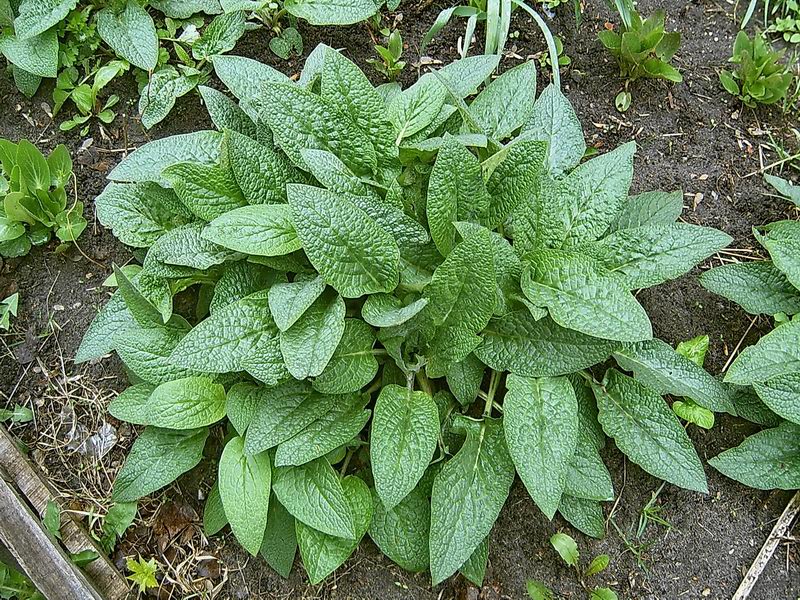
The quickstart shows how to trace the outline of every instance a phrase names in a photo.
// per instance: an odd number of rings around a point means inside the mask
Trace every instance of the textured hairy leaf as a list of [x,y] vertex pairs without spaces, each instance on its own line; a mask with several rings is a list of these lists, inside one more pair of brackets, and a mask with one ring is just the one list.
[[756,262],[734,263],[712,269],[701,274],[699,279],[703,287],[738,304],[748,313],[774,315],[781,312],[792,315],[800,312],[800,293],[771,261],[760,261]]
[[683,275],[698,263],[728,245],[733,240],[729,235],[715,229],[680,223],[665,225],[650,225],[617,231],[600,240],[580,246],[580,250],[594,257],[610,271],[621,274],[628,289],[636,289],[650,287]]
[[563,326],[592,336],[619,341],[640,341],[652,338],[652,329],[646,312],[624,285],[624,280],[617,275],[609,272],[592,259],[576,253],[552,250],[542,250],[527,255],[528,265],[523,274],[522,288],[527,298],[535,305],[547,307],[553,320]]
[[702,465],[690,440],[674,413],[660,396],[648,388],[614,369],[610,369],[607,373],[603,384],[593,386],[599,409],[599,420],[606,434],[614,439],[617,446],[628,458],[654,476],[690,490],[707,493],[708,489]]
[[28,73],[44,78],[53,78],[57,77],[58,65],[59,43],[55,29],[50,29],[38,35],[23,40],[15,36],[9,31],[4,32],[0,37],[0,51],[10,63]]
[[171,183],[175,193],[185,207],[202,220],[209,221],[218,218],[235,209],[244,206],[246,202],[234,178],[230,168],[217,165],[207,165],[199,163],[178,163],[162,170],[162,176]]
[[546,162],[549,172],[556,176],[576,166],[584,155],[586,148],[581,125],[571,104],[556,86],[550,84],[542,92],[533,106],[533,112],[521,131],[536,140],[548,142]]
[[745,348],[731,365],[725,376],[725,382],[734,384],[743,385],[766,381],[779,376],[800,371],[800,321],[791,321],[781,325],[760,339],[755,345]]
[[499,141],[507,138],[529,120],[534,109],[534,102],[536,94],[536,69],[534,61],[528,61],[508,70],[486,87],[469,106],[470,114],[486,134]]
[[296,522],[294,518],[277,499],[273,494],[269,502],[269,506],[266,530],[260,552],[261,555],[271,567],[283,577],[288,578],[292,568],[297,549]]
[[679,190],[673,192],[651,191],[628,197],[623,204],[623,208],[616,218],[609,227],[609,232],[646,226],[667,225],[675,223],[681,215],[683,208],[683,193]]
[[145,272],[161,277],[173,277],[190,276],[194,274],[194,270],[205,270],[236,256],[235,252],[213,243],[202,236],[204,224],[199,222],[194,222],[172,229],[166,232],[152,245],[145,258],[144,265]]
[[189,377],[163,383],[154,389],[148,399],[146,409],[149,414],[149,423],[155,425],[171,429],[191,429],[213,424],[225,416],[226,397],[224,387],[205,377]]
[[41,34],[65,19],[69,13],[77,4],[77,0],[23,0],[15,4],[18,8],[18,15],[14,21],[14,30],[17,37],[21,40],[25,40]]
[[393,291],[399,280],[399,252],[396,241],[366,213],[344,197],[322,189],[308,186],[290,185],[288,189],[294,224],[308,258],[325,280],[346,298],[353,298],[372,293]]
[[244,440],[240,437],[233,437],[225,446],[220,459],[218,481],[219,491],[226,517],[237,540],[251,555],[257,555],[261,548],[267,523],[270,494],[271,476],[271,466],[269,456],[266,452],[248,456],[244,451]]
[[483,362],[495,370],[508,371],[522,376],[539,377],[562,375],[592,366],[607,359],[615,346],[613,342],[586,335],[560,326],[548,318],[535,320],[528,310],[518,310],[491,321],[482,332],[483,343],[475,350],[475,355]]
[[529,139],[521,139],[512,142],[489,160],[494,162],[498,156],[503,155],[502,161],[493,168],[486,185],[491,200],[485,224],[492,229],[502,224],[508,216],[536,190],[543,167],[547,144]]
[[201,130],[196,132],[167,137],[146,143],[127,156],[108,174],[108,178],[113,181],[137,183],[151,181],[170,188],[170,183],[161,177],[161,172],[167,167],[178,163],[189,162],[207,164],[215,164],[219,161],[223,136],[219,131]]
[[605,517],[600,503],[592,500],[576,498],[565,494],[562,496],[558,511],[569,523],[588,536],[601,539],[605,536]]
[[134,501],[155,491],[171,483],[182,474],[193,468],[200,462],[208,432],[207,428],[181,431],[170,430],[153,427],[147,427],[134,443],[125,461],[114,482],[112,497],[115,502],[127,502]]
[[313,384],[314,389],[323,393],[332,394],[342,394],[359,391],[373,380],[378,370],[378,362],[373,351],[373,347],[375,343],[375,333],[366,323],[358,319],[346,319],[343,335],[324,371],[316,378]]
[[283,204],[245,206],[228,211],[214,219],[203,231],[203,237],[220,245],[247,254],[265,256],[280,256],[291,253],[301,248],[301,243],[296,234],[292,220],[290,206]]
[[758,382],[753,384],[754,389],[766,406],[778,415],[797,424],[800,424],[800,371],[775,377],[764,382]]
[[373,172],[377,165],[375,150],[368,136],[358,128],[349,117],[333,105],[309,91],[291,84],[277,83],[266,83],[263,88],[263,98],[270,108],[261,114],[273,131],[277,143],[298,167],[308,169],[300,153],[304,149],[328,150],[338,157],[356,174],[368,174]]
[[216,55],[212,60],[215,73],[235,97],[239,99],[241,108],[255,121],[259,118],[261,111],[266,105],[262,95],[262,87],[269,82],[288,82],[288,77],[279,71],[265,64],[253,59],[239,56],[223,55]]
[[159,41],[154,22],[143,6],[134,0],[128,0],[125,4],[124,9],[119,12],[112,7],[107,7],[97,12],[97,31],[100,36],[114,51],[121,58],[146,71],[153,71],[157,67],[159,50]]
[[115,236],[124,244],[138,248],[151,247],[161,235],[170,230],[187,223],[191,220],[191,214],[181,203],[172,191],[150,182],[145,183],[129,184],[110,183],[95,199],[94,203],[100,222],[106,227],[112,229]]
[[433,74],[427,73],[409,88],[396,95],[388,105],[389,117],[397,132],[397,140],[402,140],[409,137],[423,129],[433,122],[443,107],[448,94],[446,89]]
[[315,377],[321,374],[331,359],[344,333],[346,307],[342,298],[334,290],[327,290],[313,303],[291,327],[280,333],[280,349],[289,372],[297,379],[303,379],[307,377]]
[[716,412],[730,412],[735,415],[735,410],[728,391],[721,382],[690,360],[678,353],[670,346],[661,340],[655,339],[631,344],[625,344],[614,350],[614,356],[621,368],[633,372],[635,378],[658,394],[670,394],[674,396],[691,398],[703,407]]
[[454,223],[458,221],[466,221],[481,222],[486,218],[490,200],[482,176],[480,164],[477,158],[453,136],[447,136],[439,151],[429,179],[426,212],[432,239],[443,256],[448,256],[456,242],[456,231]]
[[488,560],[488,551],[489,537],[487,536],[478,546],[473,552],[470,557],[458,570],[465,578],[478,587],[482,587]]
[[305,20],[314,25],[348,25],[367,20],[376,12],[377,6],[373,0],[286,0],[285,5],[286,10],[294,16]]
[[213,88],[200,85],[198,89],[211,119],[217,129],[221,131],[230,130],[255,139],[257,135],[257,129],[255,123],[236,103],[223,93]]
[[355,550],[371,523],[373,511],[372,497],[369,489],[362,479],[355,476],[348,476],[343,479],[341,483],[349,508],[353,516],[356,539],[346,539],[330,535],[316,530],[298,520],[296,529],[298,543],[303,563],[312,585],[317,584],[345,562]]
[[275,456],[275,466],[301,465],[325,455],[350,441],[359,434],[369,419],[371,411],[365,409],[368,399],[365,395],[349,394],[333,397],[328,410],[298,433],[278,446]]
[[430,463],[437,445],[439,433],[439,421],[437,408],[431,396],[426,393],[395,385],[388,385],[382,389],[375,405],[375,413],[372,424],[370,443],[370,456],[376,490],[385,508],[390,511],[414,489]]
[[147,84],[141,93],[138,106],[143,126],[148,129],[160,122],[167,116],[174,106],[177,99],[183,96],[196,87],[199,80],[198,75],[187,75],[171,66],[166,65],[151,75]]
[[559,505],[578,438],[578,406],[574,390],[567,378],[532,378],[509,375],[506,382],[508,390],[503,403],[504,414],[503,425],[508,451],[526,488],[536,504],[548,518],[552,519]]
[[487,418],[481,423],[465,423],[466,440],[456,455],[446,463],[434,480],[431,503],[430,566],[434,585],[438,584],[460,568],[489,533],[507,497],[514,478],[514,467],[506,447],[501,421]]
[[325,289],[325,281],[320,277],[307,278],[297,276],[293,282],[287,283],[278,283],[272,286],[269,291],[269,302],[270,310],[278,327],[282,331],[286,331],[306,312]]
[[472,403],[477,397],[484,375],[486,366],[472,353],[463,360],[451,366],[446,376],[448,387],[453,394],[462,406],[466,406]]
[[800,289],[800,223],[793,221],[777,221],[763,227],[764,233],[760,234],[756,229],[755,234],[760,244],[767,249],[774,264],[779,270],[783,272],[794,287]]
[[233,385],[228,391],[225,403],[225,409],[226,415],[238,434],[243,437],[253,419],[259,410],[261,405],[264,401],[264,397],[262,392],[265,388],[255,384],[247,382],[240,382]]
[[428,303],[428,298],[420,298],[406,305],[398,298],[389,294],[374,294],[369,296],[362,307],[361,313],[364,321],[376,327],[390,327],[400,325],[408,321],[420,312]]
[[245,32],[245,26],[246,16],[244,11],[234,11],[213,18],[203,30],[199,39],[192,44],[191,49],[193,58],[197,60],[205,60],[232,50],[239,39]]
[[709,464],[728,477],[754,488],[767,490],[772,489],[795,490],[800,488],[800,425],[787,421],[771,429],[767,429],[748,437],[738,446],[725,451],[709,460]]
[[203,511],[203,532],[208,537],[216,534],[224,528],[228,523],[222,503],[217,482],[215,481],[207,496]]
[[307,167],[316,180],[329,190],[339,194],[361,196],[369,196],[370,192],[365,183],[356,175],[335,155],[327,150],[303,149],[301,155]]
[[325,457],[320,458],[300,466],[279,467],[274,470],[273,479],[273,489],[279,501],[297,520],[323,533],[349,540],[361,539],[356,527],[356,518],[344,492],[341,481]]
[[241,368],[241,362],[256,345],[262,337],[273,337],[277,335],[277,329],[268,309],[267,291],[260,291],[245,297],[221,309],[201,322],[182,339],[171,355],[171,360],[178,365],[211,373],[222,373],[236,371]]
[[156,387],[147,383],[142,383],[128,387],[112,400],[108,406],[108,411],[114,418],[135,424],[142,425],[148,424],[150,420],[149,412],[147,408],[147,404],[151,394]]
[[385,555],[404,569],[413,572],[420,572],[428,569],[429,561],[429,545],[430,503],[425,490],[418,486],[390,511],[381,502],[377,492],[373,492],[373,517],[369,531],[370,537]]
[[213,296],[209,305],[209,312],[214,313],[233,303],[238,301],[245,297],[254,293],[271,287],[276,281],[280,282],[285,281],[285,275],[277,273],[261,265],[245,261],[238,261],[227,264],[224,271],[214,287]]

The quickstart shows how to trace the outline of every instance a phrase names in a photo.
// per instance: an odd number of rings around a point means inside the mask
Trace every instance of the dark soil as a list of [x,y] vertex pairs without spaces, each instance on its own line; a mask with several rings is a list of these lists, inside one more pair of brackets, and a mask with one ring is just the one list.
[[[549,546],[548,537],[564,528],[577,539],[584,562],[601,552],[611,555],[611,566],[591,584],[609,585],[624,599],[730,599],[789,498],[786,492],[759,492],[740,485],[707,468],[710,493],[707,497],[666,485],[656,501],[672,529],[650,524],[641,540],[635,537],[640,512],[660,483],[629,463],[612,447],[605,451],[619,497],[608,536],[600,542],[584,537],[558,518],[548,523],[517,481],[492,535],[486,585],[479,591],[458,577],[432,590],[426,576],[407,574],[380,554],[366,539],[350,561],[324,584],[310,588],[299,565],[285,582],[262,562],[246,557],[229,534],[207,542],[199,532],[200,500],[215,470],[207,464],[140,510],[141,517],[114,556],[142,554],[173,565],[167,574],[178,586],[165,585],[161,598],[197,597],[242,598],[331,598],[364,599],[525,598],[525,580],[538,579],[566,598],[587,597],[571,570],[564,566]],[[182,98],[166,122],[146,133],[135,119],[136,90],[132,77],[119,87],[124,101],[117,121],[102,133],[93,127],[93,145],[79,153],[84,139],[59,133],[42,104],[50,101],[48,88],[28,102],[3,77],[0,89],[6,108],[0,112],[0,136],[14,140],[25,137],[50,148],[63,141],[74,151],[79,197],[85,201],[90,226],[80,241],[81,248],[55,255],[53,246],[33,250],[26,258],[7,261],[0,271],[0,297],[20,291],[20,315],[0,350],[0,388],[6,404],[27,403],[37,410],[37,423],[12,428],[33,450],[33,457],[72,499],[75,509],[103,508],[113,475],[132,440],[132,429],[113,420],[121,440],[109,456],[94,465],[63,449],[59,420],[64,403],[73,406],[78,419],[96,426],[111,391],[124,387],[124,375],[114,359],[80,368],[70,362],[83,333],[108,292],[100,285],[114,263],[126,263],[131,254],[95,222],[91,201],[104,187],[104,176],[128,148],[133,148],[150,139],[209,126],[196,94]],[[751,253],[756,247],[750,228],[786,216],[788,205],[769,196],[759,174],[749,175],[777,158],[768,146],[768,133],[791,145],[789,124],[779,112],[745,110],[721,90],[716,72],[727,60],[738,25],[729,5],[703,0],[688,2],[641,0],[640,9],[645,15],[661,5],[667,10],[669,27],[680,29],[684,39],[676,61],[685,81],[673,87],[651,79],[632,84],[633,105],[625,115],[614,110],[614,97],[622,87],[616,68],[595,37],[611,15],[596,3],[586,8],[582,26],[576,30],[570,7],[565,4],[551,24],[573,62],[562,75],[563,85],[583,124],[588,143],[603,151],[634,138],[638,145],[633,191],[682,189],[686,195],[685,221],[722,229],[736,238],[733,246]],[[712,341],[707,368],[718,373],[749,327],[748,344],[770,325],[755,321],[734,306],[704,291],[695,280],[698,271],[638,295],[653,320],[656,335],[673,344],[706,332]],[[754,600],[794,600],[800,597],[800,568],[796,543],[782,543],[750,597]],[[369,30],[365,26],[302,30],[307,53],[320,41],[342,49],[378,83],[380,78],[365,61],[373,55]],[[446,2],[405,1],[401,25],[410,64],[419,61],[418,42]],[[753,429],[743,421],[722,416],[711,432],[689,429],[700,455],[705,459],[739,442]],[[529,18],[517,15],[505,68],[545,48],[539,31]],[[248,34],[234,52],[257,58],[293,75],[301,69],[302,60],[279,61],[267,51],[268,37],[262,31]],[[464,23],[446,28],[427,53],[444,63],[456,57],[455,44]],[[415,67],[409,66],[400,78],[407,84],[417,78]],[[53,433],[51,443],[42,443],[42,431]]]

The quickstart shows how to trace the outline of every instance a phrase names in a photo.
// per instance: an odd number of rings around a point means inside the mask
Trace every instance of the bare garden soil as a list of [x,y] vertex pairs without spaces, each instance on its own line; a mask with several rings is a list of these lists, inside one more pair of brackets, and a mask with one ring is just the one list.
[[[366,538],[351,559],[322,585],[309,587],[298,563],[289,580],[282,580],[261,560],[246,556],[228,532],[207,541],[201,533],[202,502],[217,469],[204,463],[160,495],[140,504],[139,517],[112,557],[124,568],[124,556],[156,557],[163,583],[155,598],[208,598],[471,599],[525,598],[526,579],[540,580],[564,598],[586,598],[573,572],[560,562],[547,539],[562,528],[577,539],[584,562],[600,552],[610,554],[611,566],[598,578],[625,599],[730,599],[790,496],[785,492],[761,492],[743,487],[707,467],[710,493],[706,496],[666,485],[655,503],[671,528],[650,524],[640,539],[636,535],[640,512],[661,483],[628,462],[611,445],[605,451],[618,496],[605,539],[597,542],[578,533],[559,518],[548,523],[517,481],[491,537],[489,567],[482,591],[459,576],[432,590],[427,576],[408,574],[392,563]],[[62,134],[49,116],[49,86],[29,101],[17,93],[9,79],[0,78],[0,136],[14,140],[25,137],[49,148],[64,142],[73,153],[79,198],[84,199],[89,226],[76,248],[55,254],[55,245],[35,249],[25,258],[0,262],[0,299],[19,290],[21,311],[11,331],[0,338],[0,405],[27,404],[37,414],[35,422],[11,428],[60,490],[69,508],[91,528],[108,507],[110,486],[137,431],[105,414],[106,403],[125,386],[125,375],[117,359],[80,367],[71,360],[91,319],[109,295],[101,285],[113,265],[129,261],[132,255],[96,222],[92,200],[103,189],[105,175],[127,152],[153,138],[210,127],[197,95],[183,97],[165,123],[146,133],[136,118],[136,86],[131,76],[114,89],[123,99],[117,120],[103,131],[93,126],[90,144],[76,133]],[[683,218],[688,222],[720,228],[734,237],[733,249],[704,265],[759,256],[750,227],[795,215],[786,203],[769,195],[758,170],[780,158],[769,146],[772,139],[797,151],[796,126],[777,110],[754,112],[741,106],[721,90],[716,72],[728,59],[737,28],[732,5],[712,0],[642,0],[639,8],[645,15],[662,5],[667,11],[669,27],[680,30],[684,39],[676,61],[685,81],[672,87],[653,80],[633,84],[633,106],[623,115],[614,110],[614,97],[622,87],[616,68],[595,37],[611,15],[595,0],[585,8],[583,25],[577,29],[568,2],[550,23],[572,61],[561,81],[582,122],[588,144],[603,152],[631,139],[638,143],[633,191],[683,189],[686,201]],[[742,339],[751,344],[770,324],[750,317],[733,305],[704,291],[696,281],[699,270],[638,295],[652,319],[656,335],[672,344],[706,332],[712,339],[707,366],[713,373],[720,373]],[[750,596],[751,600],[795,600],[800,598],[800,546],[788,539],[779,548]],[[302,30],[306,54],[320,41],[341,49],[379,83],[366,59],[374,55],[369,30],[365,26]],[[446,2],[405,0],[399,26],[408,45],[406,57],[410,65],[400,77],[406,85],[417,77],[420,39]],[[718,414],[718,423],[710,432],[689,428],[699,453],[704,460],[741,441],[753,428],[743,421]],[[543,50],[542,38],[531,19],[517,14],[504,68]],[[303,60],[278,61],[269,51],[266,32],[249,32],[233,52],[262,60],[292,75],[300,70]],[[101,460],[74,448],[87,436],[98,431],[105,418],[114,426],[118,441]],[[433,60],[447,63],[456,57],[455,44],[463,25],[448,26],[426,52]],[[540,88],[546,86],[547,72],[540,73]]]

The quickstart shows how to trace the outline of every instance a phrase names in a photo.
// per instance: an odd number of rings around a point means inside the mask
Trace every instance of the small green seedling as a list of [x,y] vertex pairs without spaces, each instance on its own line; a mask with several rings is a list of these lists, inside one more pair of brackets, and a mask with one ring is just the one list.
[[115,60],[98,67],[81,79],[76,68],[65,69],[59,73],[53,93],[54,106],[53,115],[57,114],[68,100],[72,100],[77,111],[72,117],[60,123],[59,128],[63,131],[69,131],[81,126],[80,133],[83,137],[89,133],[90,120],[94,117],[104,124],[110,124],[117,116],[113,108],[119,103],[119,98],[115,93],[105,98],[101,98],[100,93],[111,81],[129,69],[129,65],[126,61]]
[[669,63],[680,46],[680,32],[665,32],[665,14],[663,10],[657,10],[650,17],[643,20],[637,11],[628,5],[617,6],[622,20],[620,33],[609,30],[601,31],[598,35],[601,42],[617,60],[620,68],[620,74],[625,80],[625,90],[616,96],[615,103],[617,109],[623,112],[629,108],[631,103],[631,96],[628,90],[629,83],[640,78],[662,79],[679,84],[683,79],[681,73]]
[[30,422],[35,418],[33,413],[29,408],[16,403],[13,409],[0,409],[0,422],[4,422],[8,421],[12,423],[26,423]]
[[[550,543],[565,563],[574,568],[580,584],[587,593],[588,600],[618,600],[615,592],[608,588],[590,587],[586,580],[591,577],[600,573],[606,569],[610,561],[610,557],[606,554],[602,554],[595,557],[583,571],[579,563],[580,554],[575,540],[567,534],[557,533],[550,538]],[[554,600],[554,593],[541,583],[533,580],[526,581],[528,596],[533,600]]]
[[[681,419],[705,429],[711,429],[715,423],[714,413],[690,398],[683,398],[672,403],[672,409]],[[676,352],[684,356],[702,368],[704,364],[709,345],[709,337],[705,334],[686,341],[680,342],[676,348]]]
[[793,75],[786,65],[782,64],[783,51],[774,51],[762,31],[755,33],[752,39],[742,30],[736,37],[730,62],[736,65],[733,71],[722,70],[719,76],[722,85],[727,92],[741,100],[747,107],[754,108],[759,104],[774,104],[784,98],[793,79]]
[[0,138],[0,196],[3,200],[0,210],[0,257],[18,257],[27,254],[32,245],[40,245],[49,241],[53,233],[63,242],[74,242],[88,225],[83,216],[83,203],[75,199],[69,203],[65,186],[73,179],[71,158],[65,146],[58,145],[47,158],[30,142],[23,139],[17,144]]
[[375,45],[375,50],[379,56],[379,59],[368,59],[367,62],[373,65],[375,69],[390,81],[395,81],[406,65],[406,61],[402,60],[403,50],[403,41],[399,30],[395,29],[389,33],[386,46],[379,45]]
[[0,301],[0,329],[8,331],[10,328],[10,318],[17,316],[18,311],[19,293],[15,293]]
[[126,569],[132,573],[126,577],[138,587],[139,594],[143,594],[149,589],[158,587],[158,582],[155,576],[157,572],[157,565],[155,559],[151,558],[149,561],[145,561],[140,555],[138,559],[126,558]]

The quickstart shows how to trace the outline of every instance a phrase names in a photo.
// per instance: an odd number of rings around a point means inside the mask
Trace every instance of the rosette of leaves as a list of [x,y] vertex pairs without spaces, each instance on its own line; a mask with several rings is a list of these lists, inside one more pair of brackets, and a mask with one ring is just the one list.
[[797,316],[800,312],[800,222],[785,220],[754,229],[754,235],[770,256],[769,260],[729,264],[706,271],[699,279],[705,288],[734,302],[751,315],[765,315],[774,318],[775,328],[739,354],[726,373],[724,381],[729,384],[740,416],[762,427],[761,431],[746,438],[740,445],[725,451],[709,460],[710,464],[725,475],[748,486],[760,489],[800,489],[800,320]]
[[[682,207],[681,192],[628,195],[633,173],[634,143],[582,163],[586,146],[576,114],[558,88],[548,85],[536,99],[535,63],[524,63],[482,87],[499,62],[499,56],[471,56],[424,75],[411,87],[372,86],[357,66],[329,47],[318,46],[297,81],[250,59],[228,56],[214,66],[238,103],[217,91],[203,90],[217,131],[200,131],[150,142],[124,159],[108,176],[113,180],[96,202],[99,218],[124,243],[146,251],[142,266],[115,274],[119,289],[93,321],[76,356],[78,363],[116,351],[136,382],[110,404],[111,415],[145,427],[113,486],[116,501],[130,501],[160,489],[200,461],[210,433],[223,439],[224,446],[204,517],[210,535],[229,524],[238,541],[286,575],[298,546],[311,582],[319,582],[347,559],[366,533],[396,563],[411,571],[430,571],[435,584],[460,570],[473,581],[482,581],[491,530],[517,472],[547,519],[559,512],[589,535],[603,536],[602,502],[614,498],[613,484],[599,453],[609,434],[624,453],[650,473],[691,490],[707,491],[703,469],[689,438],[661,394],[688,396],[712,410],[732,410],[725,388],[701,368],[652,336],[650,321],[631,291],[681,275],[731,240],[716,230],[676,222]],[[197,291],[192,314],[175,314],[172,296],[190,287]],[[586,370],[613,357],[619,366],[595,377]]]
[[33,245],[42,245],[49,241],[53,233],[63,242],[75,242],[88,224],[83,217],[83,202],[68,198],[66,188],[72,177],[72,162],[68,151],[65,146],[59,144],[47,158],[31,143],[24,139],[16,143],[0,138],[0,196],[3,200],[0,206],[0,257],[17,257],[27,254]]
[[773,104],[784,98],[794,76],[788,67],[781,63],[784,51],[774,51],[767,37],[761,32],[756,32],[751,40],[745,31],[740,31],[736,37],[730,62],[736,65],[733,71],[721,70],[719,75],[722,85],[727,92],[738,98],[748,107],[754,108],[759,104]]

